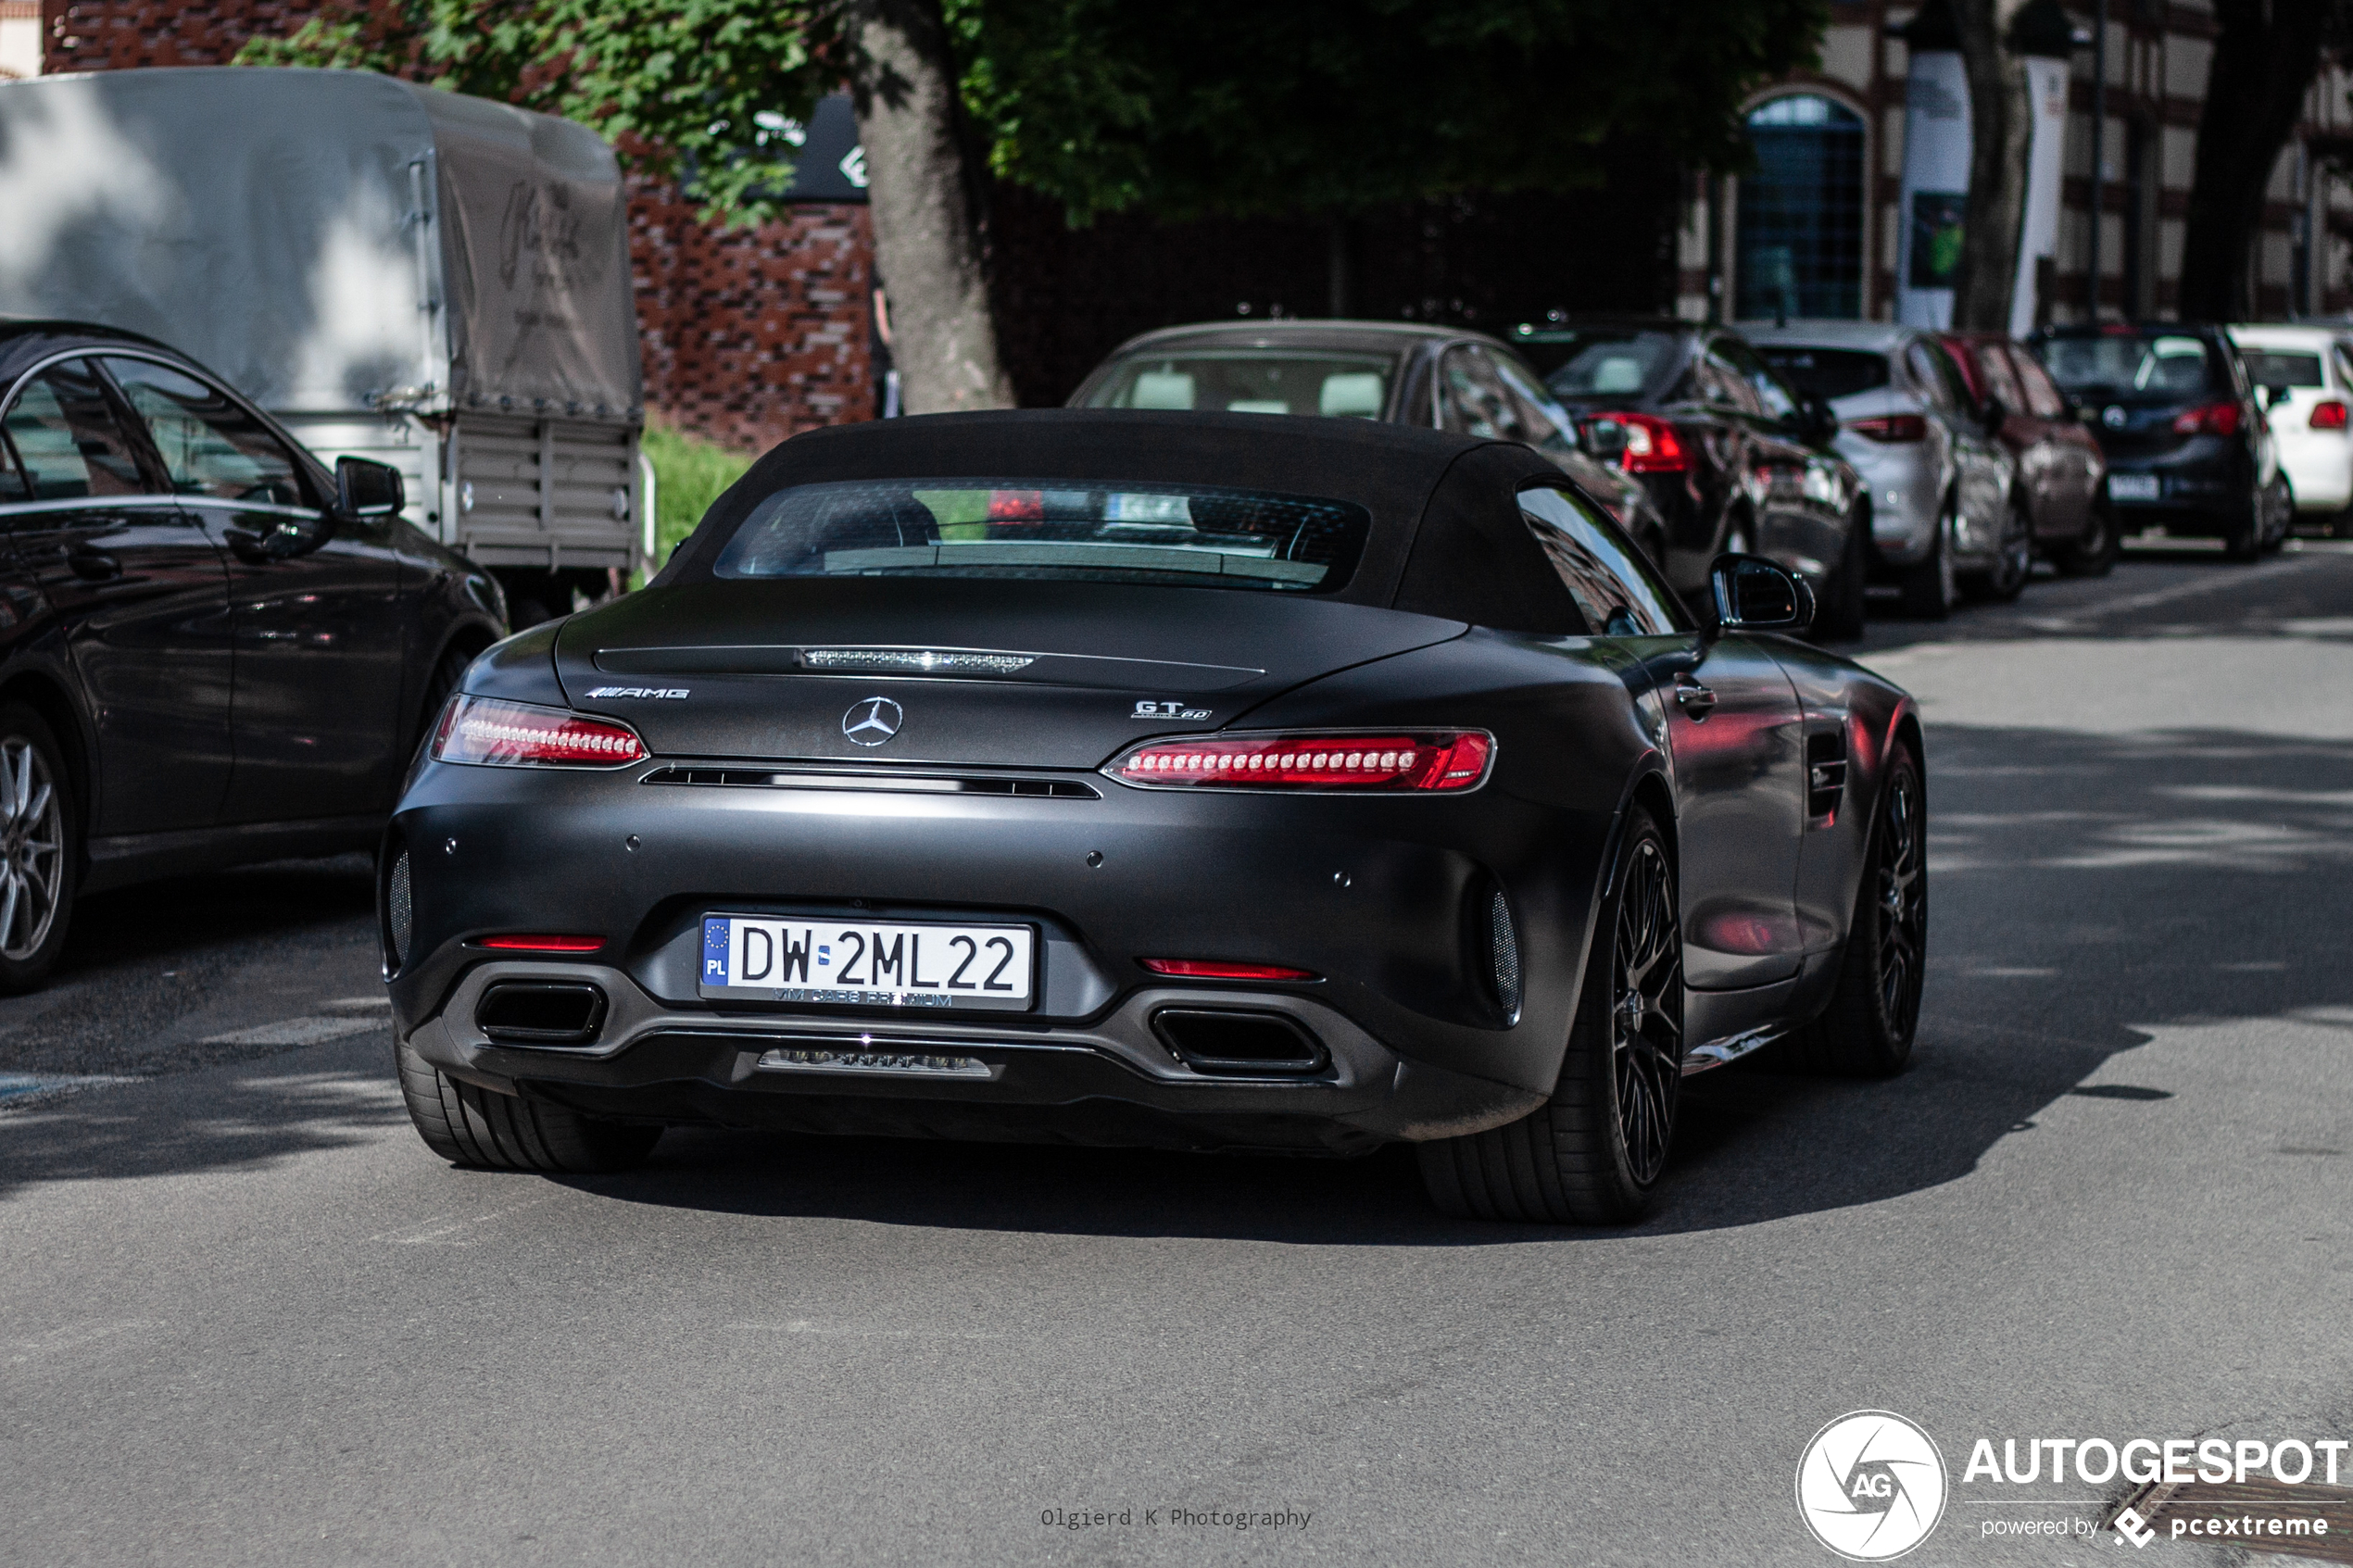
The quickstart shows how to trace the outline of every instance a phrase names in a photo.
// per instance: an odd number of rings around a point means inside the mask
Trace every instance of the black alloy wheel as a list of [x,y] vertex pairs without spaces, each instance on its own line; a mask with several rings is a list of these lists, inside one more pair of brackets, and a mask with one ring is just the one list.
[[2031,577],[2033,549],[2031,520],[2022,502],[2014,495],[2005,508],[2003,533],[1991,565],[1983,571],[1971,574],[1965,583],[1970,597],[1985,601],[2006,603],[2016,601]]
[[1914,619],[1939,621],[1946,619],[1959,600],[1959,586],[1953,560],[1953,547],[1958,514],[1957,494],[1947,496],[1938,517],[1931,552],[1927,558],[1905,569],[1898,582],[1905,613]]
[[1857,893],[1838,982],[1829,1007],[1817,1022],[1782,1042],[1781,1058],[1801,1070],[1858,1077],[1888,1077],[1904,1069],[1913,1050],[1924,985],[1928,909],[1925,794],[1918,763],[1909,750],[1900,746],[1889,754],[1865,872]]
[[2083,529],[2074,539],[2051,550],[2053,563],[2060,574],[2072,577],[2098,577],[2109,574],[2120,554],[2120,541],[2109,506],[2103,495],[2091,502]]
[[19,703],[0,704],[0,995],[22,992],[42,984],[63,950],[73,908],[80,851],[76,802],[62,753],[52,731],[39,714]]
[[1547,1102],[1517,1121],[1486,1132],[1422,1143],[1417,1151],[1426,1185],[1436,1206],[1453,1217],[1510,1222],[1615,1225],[1637,1222],[1645,1212],[1672,1150],[1684,1047],[1682,947],[1672,860],[1665,838],[1646,812],[1632,811],[1616,860],[1556,1087]]

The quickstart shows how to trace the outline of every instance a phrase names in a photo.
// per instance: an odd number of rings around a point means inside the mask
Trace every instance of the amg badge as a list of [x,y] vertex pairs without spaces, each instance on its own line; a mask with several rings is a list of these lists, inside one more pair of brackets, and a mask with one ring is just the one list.
[[585,695],[588,699],[684,699],[689,696],[689,688],[658,688],[618,686],[603,686],[589,690]]

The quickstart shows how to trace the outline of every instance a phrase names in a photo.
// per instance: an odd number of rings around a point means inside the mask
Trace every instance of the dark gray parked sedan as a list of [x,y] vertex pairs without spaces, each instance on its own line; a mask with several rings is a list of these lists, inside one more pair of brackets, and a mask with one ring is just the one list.
[[1210,323],[1162,329],[1129,340],[1106,358],[1068,399],[1070,407],[1278,414],[1362,419],[1525,443],[1547,457],[1599,504],[1657,565],[1666,562],[1666,519],[1643,484],[1622,470],[1614,446],[1602,461],[1584,448],[1576,421],[1552,396],[1520,355],[1498,340],[1467,331],[1379,321],[1312,320]]

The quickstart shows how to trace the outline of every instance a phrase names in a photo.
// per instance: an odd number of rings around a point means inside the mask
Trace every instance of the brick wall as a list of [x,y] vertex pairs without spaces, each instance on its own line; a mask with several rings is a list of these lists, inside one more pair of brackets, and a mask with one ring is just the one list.
[[[808,427],[870,418],[876,404],[870,353],[871,243],[862,205],[799,207],[788,220],[750,230],[710,228],[666,185],[632,182],[631,247],[648,405],[659,416],[732,445],[761,449]],[[46,0],[46,72],[226,64],[252,36],[290,34],[318,6],[307,0]]]

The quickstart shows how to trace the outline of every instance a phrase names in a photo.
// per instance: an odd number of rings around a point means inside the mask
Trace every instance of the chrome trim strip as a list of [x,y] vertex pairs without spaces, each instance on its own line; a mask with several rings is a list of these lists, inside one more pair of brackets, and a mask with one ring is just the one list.
[[79,510],[135,509],[141,510],[163,508],[183,509],[184,498],[170,495],[141,494],[123,496],[95,496],[29,502],[0,502],[0,517],[31,515],[60,511]]
[[1781,1037],[1788,1031],[1784,1025],[1771,1025],[1758,1028],[1704,1044],[1688,1051],[1682,1059],[1680,1075],[1686,1077],[1741,1059]]

